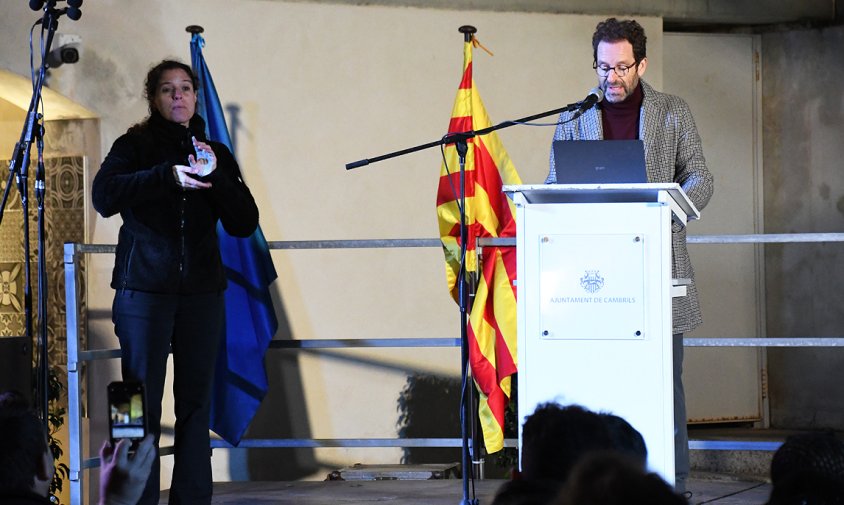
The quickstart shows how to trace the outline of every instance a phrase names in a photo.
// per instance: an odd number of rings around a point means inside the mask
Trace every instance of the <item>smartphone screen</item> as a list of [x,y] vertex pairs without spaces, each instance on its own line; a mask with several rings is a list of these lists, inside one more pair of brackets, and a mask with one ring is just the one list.
[[109,420],[110,437],[113,444],[122,439],[130,439],[132,443],[131,450],[135,449],[140,441],[146,436],[147,431],[146,416],[145,395],[143,384],[139,382],[125,382],[120,381],[109,383],[108,388]]

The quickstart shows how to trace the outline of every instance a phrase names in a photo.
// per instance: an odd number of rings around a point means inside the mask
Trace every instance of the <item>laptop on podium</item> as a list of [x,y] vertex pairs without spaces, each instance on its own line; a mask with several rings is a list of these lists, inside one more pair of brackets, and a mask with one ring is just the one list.
[[622,183],[647,183],[643,140],[581,140],[579,141],[554,141],[552,147],[555,161],[557,184],[599,184]]

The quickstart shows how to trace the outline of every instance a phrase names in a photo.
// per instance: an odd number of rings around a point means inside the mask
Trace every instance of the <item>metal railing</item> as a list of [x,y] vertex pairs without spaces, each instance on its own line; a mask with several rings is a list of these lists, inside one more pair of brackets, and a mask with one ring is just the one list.
[[[79,290],[77,281],[82,257],[89,254],[114,254],[116,245],[66,243],[64,251],[66,302],[67,341],[69,456],[71,503],[81,503],[83,470],[99,466],[99,458],[84,459],[81,427],[82,401],[81,367],[83,363],[120,357],[120,349],[95,350],[81,349],[79,339]],[[237,448],[414,447],[462,447],[461,438],[358,438],[354,439],[243,439]],[[460,347],[460,339],[454,338],[394,339],[344,339],[272,340],[270,349],[302,350],[307,349],[420,347]],[[287,241],[273,241],[268,243],[270,250],[280,250],[374,248],[429,248],[442,246],[439,239],[377,239],[373,240]],[[684,338],[685,347],[844,347],[844,338],[808,338]],[[808,233],[800,234],[715,235],[689,236],[687,242],[691,244],[746,244],[844,242],[844,233]],[[781,442],[771,441],[689,440],[690,449],[707,450],[746,450],[775,451]],[[479,239],[479,246],[515,246],[515,238]],[[224,441],[213,438],[212,448],[234,448]],[[505,439],[505,447],[516,447],[516,439]],[[172,447],[161,447],[160,455],[172,454]]]

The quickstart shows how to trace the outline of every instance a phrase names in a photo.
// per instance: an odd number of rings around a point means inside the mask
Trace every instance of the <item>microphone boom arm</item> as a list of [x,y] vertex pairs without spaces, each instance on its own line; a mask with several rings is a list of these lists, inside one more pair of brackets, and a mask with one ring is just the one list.
[[585,100],[556,109],[514,120],[507,120],[500,123],[477,131],[473,130],[462,132],[451,132],[447,134],[439,140],[431,142],[389,153],[372,158],[364,159],[346,164],[346,169],[349,170],[357,168],[381,161],[442,145],[446,145],[459,140],[467,140],[476,136],[484,135],[492,132],[501,129],[553,115],[578,109]]

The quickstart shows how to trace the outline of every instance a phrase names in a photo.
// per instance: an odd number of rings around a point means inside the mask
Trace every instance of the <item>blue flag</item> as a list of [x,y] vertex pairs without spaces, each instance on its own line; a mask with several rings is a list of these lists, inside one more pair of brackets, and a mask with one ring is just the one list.
[[[277,277],[268,246],[259,226],[250,238],[231,237],[218,222],[219,246],[229,285],[225,291],[226,323],[218,354],[211,408],[210,429],[232,445],[238,444],[268,390],[268,383],[263,361],[265,353],[278,327],[278,323],[269,289],[270,285]],[[222,107],[202,52],[205,41],[199,34],[193,34],[190,45],[192,68],[199,80],[197,111],[206,121],[208,138],[226,145],[234,153]]]

